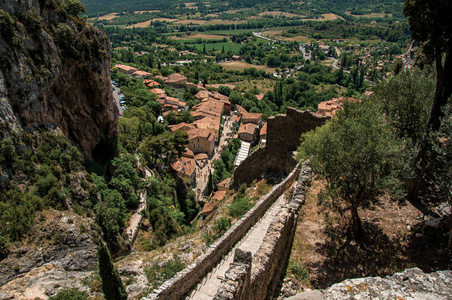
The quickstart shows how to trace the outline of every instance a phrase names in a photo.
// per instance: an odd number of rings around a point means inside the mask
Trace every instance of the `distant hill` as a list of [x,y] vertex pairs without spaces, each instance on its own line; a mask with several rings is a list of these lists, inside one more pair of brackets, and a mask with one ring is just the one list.
[[[85,4],[87,11],[89,17],[112,12],[146,10],[172,10],[180,3],[190,2],[192,0],[129,0],[80,0]],[[400,12],[404,1],[402,0],[313,0],[308,3],[310,7],[327,11],[352,11],[358,14],[364,14],[371,11],[375,13],[375,9],[388,13]],[[208,2],[211,7],[232,9],[243,8],[249,8],[257,6],[261,8],[277,7],[281,9],[296,9],[299,5],[301,1],[273,0],[217,0]],[[228,3],[227,6],[219,5],[223,2]]]
[[150,10],[169,9],[174,6],[174,8],[179,1],[177,0],[134,0],[130,1],[124,0],[80,0],[86,7],[88,16],[100,15],[112,12],[127,11],[146,10]]

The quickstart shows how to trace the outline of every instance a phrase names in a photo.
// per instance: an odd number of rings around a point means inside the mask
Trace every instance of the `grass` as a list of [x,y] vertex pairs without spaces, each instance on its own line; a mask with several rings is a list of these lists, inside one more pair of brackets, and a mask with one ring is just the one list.
[[270,68],[266,66],[262,65],[255,65],[247,63],[243,61],[229,61],[231,62],[220,63],[220,64],[224,69],[229,70],[237,71],[242,71],[249,68],[255,68],[259,70],[263,70],[270,73],[274,73],[275,72],[275,68]]
[[256,87],[261,93],[265,93],[270,90],[274,90],[274,81],[270,79],[266,78],[262,79],[253,79],[248,82],[249,81],[241,81],[233,84],[237,86],[237,89],[241,90],[242,89],[246,90],[250,90],[256,86]]

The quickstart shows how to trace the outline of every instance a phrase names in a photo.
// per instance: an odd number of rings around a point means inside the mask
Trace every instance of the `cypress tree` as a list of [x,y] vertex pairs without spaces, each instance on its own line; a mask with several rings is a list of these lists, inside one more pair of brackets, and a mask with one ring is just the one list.
[[99,269],[100,275],[102,279],[102,290],[105,296],[106,300],[127,300],[127,294],[118,272],[115,266],[113,265],[110,254],[107,247],[104,242],[100,241],[98,249],[98,255]]

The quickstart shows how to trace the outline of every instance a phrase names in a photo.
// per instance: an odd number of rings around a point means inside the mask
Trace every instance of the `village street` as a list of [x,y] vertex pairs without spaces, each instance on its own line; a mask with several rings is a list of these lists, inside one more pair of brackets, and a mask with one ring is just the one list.
[[202,191],[204,190],[208,182],[209,172],[213,173],[214,169],[213,162],[216,160],[221,158],[221,153],[224,148],[227,147],[230,136],[228,136],[233,130],[233,124],[232,117],[227,116],[225,119],[222,132],[218,146],[215,149],[215,151],[212,157],[208,159],[208,163],[202,168],[196,167],[196,188],[195,188],[197,195],[197,199],[198,201],[203,199]]

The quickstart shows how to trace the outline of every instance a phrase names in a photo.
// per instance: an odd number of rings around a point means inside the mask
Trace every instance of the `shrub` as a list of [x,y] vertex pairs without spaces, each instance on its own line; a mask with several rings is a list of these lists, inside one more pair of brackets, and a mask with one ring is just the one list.
[[228,208],[229,215],[234,218],[239,218],[243,216],[246,212],[250,210],[253,206],[249,198],[241,196],[239,197],[235,197],[232,203]]
[[300,263],[296,262],[290,262],[288,267],[289,271],[293,274],[298,281],[303,281],[307,279],[309,275],[309,273]]
[[57,295],[54,296],[49,298],[49,300],[84,300],[88,299],[88,295],[86,292],[78,290],[74,288],[70,289],[68,289],[60,291]]
[[185,265],[176,254],[173,259],[165,262],[161,263],[156,262],[149,266],[145,268],[145,272],[152,289],[156,288],[162,284],[165,281],[171,278],[176,274],[185,268]]

